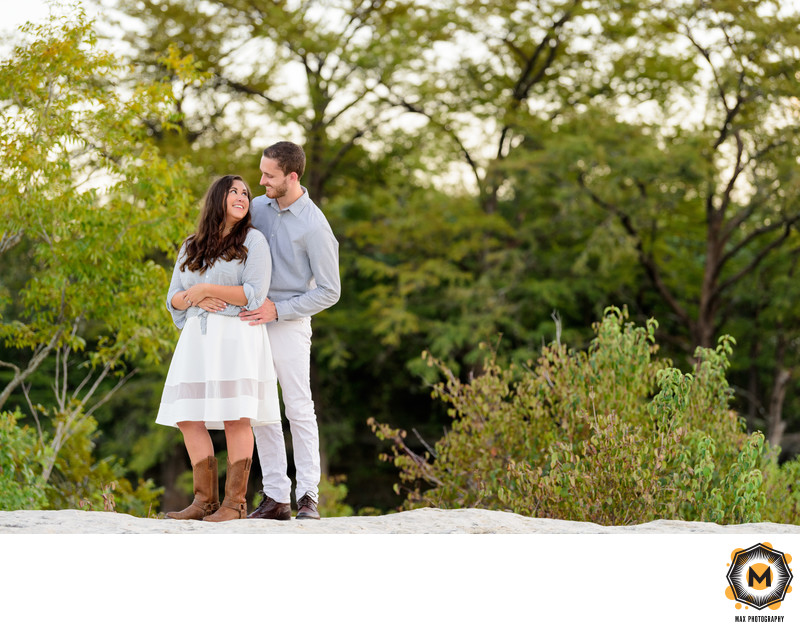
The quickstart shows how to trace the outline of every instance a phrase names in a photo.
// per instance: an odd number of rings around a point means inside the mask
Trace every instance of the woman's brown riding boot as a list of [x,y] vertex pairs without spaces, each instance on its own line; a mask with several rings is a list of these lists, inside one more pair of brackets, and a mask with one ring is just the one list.
[[203,518],[204,521],[219,522],[247,518],[246,493],[252,458],[245,458],[234,463],[228,462],[225,489],[225,497],[217,512]]
[[218,510],[220,506],[219,501],[217,461],[214,456],[210,456],[193,466],[193,480],[194,500],[191,505],[179,512],[167,512],[166,518],[182,520],[201,520],[205,517],[212,514]]

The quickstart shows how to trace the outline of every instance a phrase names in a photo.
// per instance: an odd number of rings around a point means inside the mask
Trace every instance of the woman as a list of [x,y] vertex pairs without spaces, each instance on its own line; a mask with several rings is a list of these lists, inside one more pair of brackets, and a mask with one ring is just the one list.
[[[219,521],[246,518],[247,509],[245,497],[254,443],[252,426],[280,422],[277,386],[266,325],[251,326],[236,316],[243,309],[256,309],[267,297],[271,270],[269,246],[263,235],[251,226],[249,188],[239,176],[227,175],[214,182],[206,194],[197,230],[183,243],[174,268],[167,298],[167,307],[181,332],[169,370],[156,423],[176,427],[181,430],[193,469],[194,502],[183,511],[166,513],[168,518]],[[224,501],[219,503],[217,465],[209,429],[225,429],[228,461]]]

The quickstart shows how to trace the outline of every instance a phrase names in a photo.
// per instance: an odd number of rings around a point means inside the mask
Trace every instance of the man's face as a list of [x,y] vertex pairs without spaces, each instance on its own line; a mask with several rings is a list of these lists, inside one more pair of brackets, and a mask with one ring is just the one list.
[[265,187],[266,195],[268,198],[278,199],[286,195],[288,191],[291,175],[284,175],[277,162],[273,159],[261,157],[260,168],[262,175],[260,180],[260,184]]

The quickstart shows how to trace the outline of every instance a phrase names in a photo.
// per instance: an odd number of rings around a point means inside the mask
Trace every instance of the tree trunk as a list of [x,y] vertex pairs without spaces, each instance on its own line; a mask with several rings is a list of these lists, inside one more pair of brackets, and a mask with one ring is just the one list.
[[783,405],[786,393],[792,374],[791,369],[784,367],[786,344],[787,344],[783,330],[779,329],[777,337],[775,376],[770,397],[767,421],[767,441],[774,446],[780,445],[786,428],[786,423],[782,418]]
[[786,428],[786,422],[782,420],[782,410],[786,392],[788,385],[791,380],[791,370],[784,368],[778,368],[777,370],[770,401],[767,424],[767,438],[769,443],[775,446],[780,445],[782,439]]
[[752,426],[758,415],[759,407],[759,370],[756,364],[757,358],[761,350],[761,341],[756,337],[751,345],[749,357],[750,366],[748,370],[747,403],[747,410],[746,415],[749,425]]

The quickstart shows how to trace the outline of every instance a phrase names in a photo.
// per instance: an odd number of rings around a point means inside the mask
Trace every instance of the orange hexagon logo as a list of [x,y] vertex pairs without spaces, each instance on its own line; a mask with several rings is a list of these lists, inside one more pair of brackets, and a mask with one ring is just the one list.
[[778,608],[791,588],[790,584],[793,576],[788,564],[792,556],[776,550],[768,543],[760,543],[746,549],[737,549],[732,552],[730,568],[727,575],[729,586],[726,592],[728,598],[759,610],[769,607],[774,610]]

